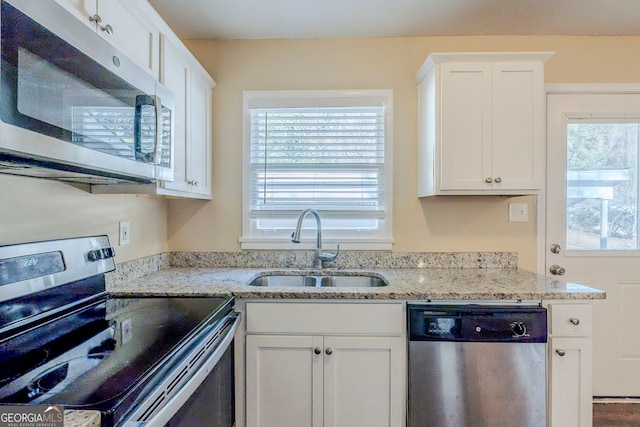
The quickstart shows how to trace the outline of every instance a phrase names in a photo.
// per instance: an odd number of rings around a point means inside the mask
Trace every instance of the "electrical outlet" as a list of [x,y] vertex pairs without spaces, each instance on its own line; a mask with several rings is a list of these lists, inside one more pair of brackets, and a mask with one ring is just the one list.
[[509,222],[528,222],[528,204],[524,203],[509,203]]
[[130,223],[128,222],[120,222],[119,225],[119,244],[120,246],[127,245],[130,243]]

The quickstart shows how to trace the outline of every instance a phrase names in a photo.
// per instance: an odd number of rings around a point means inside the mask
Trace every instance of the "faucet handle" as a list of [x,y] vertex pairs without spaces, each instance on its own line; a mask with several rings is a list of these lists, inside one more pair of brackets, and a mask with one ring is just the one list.
[[337,251],[336,253],[326,252],[321,252],[318,254],[318,258],[323,262],[327,262],[334,261],[337,257],[338,256],[340,251],[339,247],[339,243],[337,246]]

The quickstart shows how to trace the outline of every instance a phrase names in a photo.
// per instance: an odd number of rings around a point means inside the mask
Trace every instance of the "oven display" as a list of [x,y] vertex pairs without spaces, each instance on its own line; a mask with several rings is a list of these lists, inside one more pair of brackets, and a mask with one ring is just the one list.
[[0,286],[48,275],[64,271],[65,267],[61,251],[54,251],[4,259],[0,259]]

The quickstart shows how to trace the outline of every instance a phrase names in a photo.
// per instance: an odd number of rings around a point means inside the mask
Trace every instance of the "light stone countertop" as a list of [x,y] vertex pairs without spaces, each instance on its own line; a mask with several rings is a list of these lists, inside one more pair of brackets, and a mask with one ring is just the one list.
[[[538,274],[513,268],[472,269],[468,268],[452,269],[447,268],[419,269],[334,269],[314,270],[267,268],[201,268],[197,267],[177,268],[173,267],[148,274],[130,281],[120,281],[108,284],[107,290],[114,295],[203,296],[233,296],[244,299],[365,299],[428,300],[531,300],[550,299],[573,300],[606,298],[604,291],[555,278],[548,278]],[[289,275],[353,275],[366,274],[381,277],[389,286],[364,288],[346,287],[270,287],[248,285],[256,276],[276,274]]]
[[69,427],[100,427],[101,423],[101,415],[99,411],[75,410],[64,410],[64,426]]

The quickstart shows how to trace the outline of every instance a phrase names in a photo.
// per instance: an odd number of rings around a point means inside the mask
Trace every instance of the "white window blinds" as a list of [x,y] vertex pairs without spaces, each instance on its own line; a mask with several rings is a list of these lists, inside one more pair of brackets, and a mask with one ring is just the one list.
[[[322,216],[323,241],[340,243],[342,248],[363,249],[391,249],[392,195],[391,167],[392,163],[392,93],[389,89],[363,91],[244,91],[243,235],[240,240],[244,249],[291,248],[290,235],[295,227],[298,214],[306,208],[315,208]],[[303,244],[311,244],[315,237],[315,223],[306,220],[303,226]]]
[[251,212],[256,215],[295,212],[311,207],[325,211],[339,211],[347,215],[365,217],[384,217],[384,152],[384,106],[372,107],[306,108],[251,109],[251,197]]

